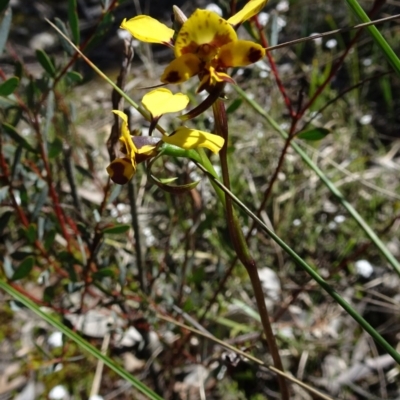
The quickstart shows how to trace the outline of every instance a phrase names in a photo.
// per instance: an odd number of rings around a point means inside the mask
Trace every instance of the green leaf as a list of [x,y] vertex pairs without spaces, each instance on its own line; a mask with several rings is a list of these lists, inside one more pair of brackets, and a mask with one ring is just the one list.
[[122,234],[128,231],[131,227],[131,225],[127,224],[118,224],[108,227],[107,227],[102,230],[103,234]]
[[160,178],[159,181],[163,184],[168,184],[173,182],[177,180],[179,178],[175,177],[172,177],[174,178]]
[[66,78],[68,83],[71,84],[78,84],[82,82],[83,78],[81,74],[75,71],[68,71],[66,74]]
[[31,224],[26,228],[24,229],[25,233],[26,236],[29,242],[32,243],[36,240],[37,236],[37,229],[35,224]]
[[29,256],[23,260],[17,268],[14,273],[11,279],[13,281],[21,279],[27,276],[31,271],[33,267],[35,262],[35,258],[33,256]]
[[13,93],[18,86],[19,84],[19,78],[18,78],[14,76],[4,82],[0,84],[0,96],[4,96],[4,97],[8,96]]
[[[9,33],[11,27],[12,17],[12,11],[10,6],[6,11],[5,10],[4,16],[0,23],[0,56],[1,56],[4,50],[5,45],[7,41]],[[1,7],[4,6],[4,10],[7,4],[3,4],[4,0],[2,0]]]
[[[74,48],[71,45],[61,34],[57,32],[58,35],[62,46],[67,55],[72,56],[75,52]],[[62,22],[59,18],[55,18],[54,20],[55,24],[63,34],[67,37],[69,37],[69,33],[67,28],[63,21]]]
[[43,51],[43,50],[40,49],[36,50],[36,56],[39,62],[43,68],[51,77],[55,77],[56,73],[56,69],[54,64],[50,57]]
[[20,135],[15,129],[13,126],[6,123],[2,123],[2,127],[4,131],[8,136],[25,149],[32,152],[36,153],[36,150],[28,143],[26,139],[21,136]]
[[55,287],[51,285],[46,287],[43,293],[43,301],[49,303],[50,303],[53,301],[55,294]]
[[325,128],[315,128],[313,129],[301,132],[297,135],[297,137],[304,140],[313,141],[317,141],[322,139],[326,137],[331,131]]
[[242,99],[238,98],[237,98],[230,104],[226,111],[229,114],[234,112],[239,108],[243,101]]
[[17,173],[20,169],[19,165],[20,166],[23,149],[21,145],[18,145],[15,150],[14,154],[14,158],[11,170],[11,176],[10,174],[11,180],[12,181],[14,181],[15,178]]
[[44,246],[47,251],[51,248],[54,242],[56,234],[56,231],[54,230],[50,230],[52,231],[47,232],[45,236]]
[[44,185],[37,198],[37,200],[31,216],[32,221],[36,220],[39,214],[42,210],[45,203],[46,203],[48,194],[48,190],[49,190],[47,185]]
[[48,157],[51,159],[57,157],[62,151],[63,147],[63,143],[61,139],[57,137],[52,142],[48,144]]
[[68,3],[68,17],[69,23],[71,30],[72,35],[74,44],[78,45],[79,47],[80,40],[79,19],[77,11],[77,1],[75,0],[69,0]]
[[190,191],[196,187],[200,182],[200,180],[198,181],[191,182],[187,184],[181,185],[171,185],[163,183],[162,181],[156,178],[152,175],[150,176],[154,183],[161,189],[169,193],[174,194],[181,194],[186,193]]
[[14,213],[11,211],[5,211],[0,217],[0,235],[3,234],[4,229],[9,225],[9,220],[10,222],[11,217]]

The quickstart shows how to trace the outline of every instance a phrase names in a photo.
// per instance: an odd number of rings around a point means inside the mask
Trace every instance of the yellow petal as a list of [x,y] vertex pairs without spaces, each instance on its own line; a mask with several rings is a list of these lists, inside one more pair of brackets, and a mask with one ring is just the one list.
[[167,113],[177,112],[182,110],[186,107],[189,102],[189,98],[182,93],[178,93],[174,95],[171,91],[165,88],[160,88],[152,91],[148,93],[143,97],[142,102],[144,106],[152,115],[155,118]]
[[157,147],[153,145],[146,145],[144,146],[138,150],[138,154],[144,155],[147,156],[155,156],[157,153],[157,151],[155,151]]
[[219,65],[224,68],[233,67],[242,67],[254,63],[258,61],[265,56],[265,49],[258,44],[249,41],[241,40],[237,40],[239,41],[232,42],[222,47],[218,56],[219,61]]
[[218,153],[221,149],[224,143],[224,139],[217,135],[197,130],[192,129],[182,126],[177,129],[172,135],[168,136],[163,136],[162,140],[166,143],[178,146],[186,150],[201,147],[207,148],[213,152]]
[[134,175],[136,170],[136,165],[132,163],[130,159],[124,158],[118,158],[111,162],[111,163],[106,169],[112,181],[116,183],[121,185],[125,184],[130,181]]
[[226,21],[232,25],[237,25],[249,19],[255,15],[259,13],[266,4],[268,0],[250,0],[245,6],[245,7],[233,16]]
[[137,149],[135,145],[132,140],[128,127],[128,119],[126,114],[121,111],[117,110],[113,110],[112,112],[120,117],[123,121],[121,128],[121,135],[120,140],[124,143],[126,148],[127,154],[130,158],[134,159]]
[[162,75],[160,79],[162,83],[179,83],[183,82],[187,80],[191,77],[198,74],[200,71],[201,61],[196,55],[192,54],[184,54],[174,60],[167,66]]
[[178,34],[175,43],[175,56],[178,57],[188,53],[197,54],[199,58],[205,61],[213,58],[217,52],[217,49],[226,44],[237,39],[237,34],[230,24],[225,20],[212,11],[197,9],[183,25]]
[[227,74],[223,72],[215,70],[213,67],[211,67],[209,68],[210,78],[211,84],[214,85],[218,83],[219,82],[226,82],[230,83],[235,84],[235,81]]
[[157,43],[169,45],[174,35],[174,30],[170,28],[151,17],[144,15],[140,15],[128,20],[124,19],[120,27],[130,32],[132,36],[141,41],[151,43]]

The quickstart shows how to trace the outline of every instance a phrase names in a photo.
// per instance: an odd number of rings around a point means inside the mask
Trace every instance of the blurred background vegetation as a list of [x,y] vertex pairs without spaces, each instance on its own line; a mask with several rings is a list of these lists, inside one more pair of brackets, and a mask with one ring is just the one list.
[[[132,183],[123,187],[109,183],[105,168],[109,162],[106,143],[113,125],[112,90],[44,20],[51,20],[73,40],[96,65],[115,81],[123,64],[125,34],[118,29],[121,20],[144,12],[169,24],[173,3],[189,15],[197,7],[211,6],[207,1],[128,1],[92,0],[72,1],[1,1],[0,35],[0,91],[1,136],[0,141],[0,234],[1,274],[11,285],[99,348],[165,399],[279,399],[276,377],[270,370],[172,322],[170,318],[214,336],[271,365],[246,270],[235,261],[223,212],[206,178],[188,194],[173,195],[153,186],[141,165]],[[278,75],[295,110],[306,105],[339,62],[341,66],[305,114],[298,126],[330,132],[321,140],[297,140],[300,146],[344,195],[396,257],[400,259],[400,81],[366,31],[352,43],[358,32],[352,30],[271,51]],[[231,141],[229,145],[232,191],[253,210],[258,209],[278,167],[279,171],[260,215],[262,220],[323,276],[395,349],[400,340],[400,279],[370,240],[327,188],[290,146],[278,166],[285,140],[230,86],[226,89]],[[339,399],[394,399],[400,397],[399,368],[320,287],[260,230],[252,229],[252,220],[244,212],[237,210],[245,233],[252,231],[248,244],[257,263],[285,369],[298,379],[328,395]],[[98,396],[104,399],[145,398],[108,368],[99,371],[100,361],[83,353],[80,348],[5,293],[0,291],[0,399],[83,399]],[[270,45],[358,24],[344,2],[300,0],[270,1],[259,18]],[[237,83],[251,99],[256,100],[282,130],[290,130],[290,116],[268,59],[232,73]],[[161,71],[171,59],[170,49],[133,42],[134,57],[124,90],[139,103],[145,86],[157,85]],[[155,176],[177,176],[180,185],[203,177],[193,163],[165,157],[153,166]],[[372,20],[400,13],[399,1],[360,1],[365,10],[373,10]],[[400,54],[400,20],[393,20],[378,27],[396,53]],[[127,107],[132,129],[147,130],[149,125],[138,112]],[[313,399],[319,397],[295,384],[291,385],[292,399]],[[208,111],[194,121],[199,129],[213,130],[212,113]],[[200,101],[194,80],[180,88],[189,93],[194,105]],[[215,4],[228,16],[230,2],[221,0]],[[163,126],[171,131],[179,122],[165,119]],[[239,35],[249,37],[250,29],[240,28]]]

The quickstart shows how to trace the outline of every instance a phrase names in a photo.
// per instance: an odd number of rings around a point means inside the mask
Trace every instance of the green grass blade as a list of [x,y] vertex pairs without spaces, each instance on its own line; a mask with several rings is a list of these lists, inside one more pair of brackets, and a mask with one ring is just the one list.
[[[376,43],[380,48],[383,52],[388,61],[399,76],[400,76],[400,61],[399,59],[391,47],[387,42],[375,25],[371,25],[367,27],[370,34]],[[359,4],[357,0],[346,0],[353,13],[363,22],[366,23],[371,22],[370,18]]]
[[[384,257],[392,266],[400,277],[400,264],[387,248],[374,231],[361,216],[345,198],[343,195],[327,177],[323,172],[308,156],[294,140],[291,143],[292,148],[296,151],[307,165],[312,169],[331,192],[336,197],[340,204],[344,207],[379,250]],[[236,85],[234,87],[238,94],[248,102],[253,108],[257,112],[267,120],[270,124],[283,138],[287,139],[287,133],[281,129],[277,122],[256,102],[248,97],[244,91]]]
[[31,300],[19,292],[3,280],[0,280],[0,289],[2,289],[11,296],[23,304],[45,321],[60,331],[72,340],[83,349],[102,362],[128,382],[138,390],[152,400],[164,400],[144,384],[131,375],[120,366],[115,363],[112,359],[103,354],[97,349],[72,330],[68,328],[52,316],[42,310]]

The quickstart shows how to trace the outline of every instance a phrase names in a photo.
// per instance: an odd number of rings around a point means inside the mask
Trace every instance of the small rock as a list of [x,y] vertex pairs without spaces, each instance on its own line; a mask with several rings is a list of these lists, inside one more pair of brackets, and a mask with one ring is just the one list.
[[362,277],[367,279],[368,278],[373,274],[374,270],[374,268],[370,262],[362,259],[355,262],[355,267],[358,274]]
[[43,50],[47,50],[55,46],[56,42],[56,37],[53,35],[47,32],[43,32],[36,35],[35,34],[31,40],[30,39],[29,45],[33,50],[37,50],[39,49]]

